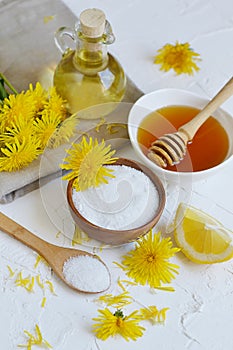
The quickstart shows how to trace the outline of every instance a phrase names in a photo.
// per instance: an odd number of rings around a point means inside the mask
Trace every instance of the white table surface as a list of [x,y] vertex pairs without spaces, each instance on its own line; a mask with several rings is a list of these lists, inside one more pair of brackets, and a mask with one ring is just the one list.
[[[135,342],[128,342],[120,338],[101,341],[95,338],[91,331],[92,317],[97,317],[97,309],[103,307],[95,302],[96,296],[79,294],[71,290],[58,280],[43,264],[38,265],[37,273],[33,267],[37,254],[1,232],[0,239],[0,337],[2,350],[17,349],[17,344],[26,342],[23,329],[33,332],[34,325],[38,323],[44,336],[56,350],[117,350],[121,348],[127,349],[194,350],[233,350],[232,324],[233,306],[233,261],[209,266],[193,264],[180,253],[172,261],[180,265],[180,273],[172,285],[175,289],[174,293],[160,291],[153,293],[146,287],[132,287],[128,290],[133,294],[135,301],[128,310],[139,308],[143,305],[155,305],[159,308],[169,307],[165,326],[147,325],[144,335]],[[144,0],[117,1],[107,0],[64,0],[77,17],[84,8],[95,7],[103,9],[112,26],[117,39],[110,49],[120,61],[131,79],[146,93],[159,88],[172,87],[185,89],[198,93],[204,97],[212,97],[232,75],[233,50],[233,0],[192,1],[184,0]],[[57,236],[58,228],[48,203],[48,198],[54,202],[59,201],[57,188],[60,188],[60,178],[46,185],[42,191],[37,190],[9,204],[0,206],[0,210],[29,229],[40,237],[57,244],[70,246],[70,240],[62,235]],[[196,52],[200,53],[202,60],[199,64],[201,70],[193,76],[176,76],[172,71],[165,73],[159,71],[159,67],[153,64],[153,57],[158,49],[166,43],[173,43],[177,40],[184,42],[188,41]],[[193,185],[193,190],[197,193],[233,212],[233,188],[232,183],[233,163],[225,168],[224,172]],[[15,286],[9,275],[7,264],[14,270],[23,271],[24,275],[40,273],[44,277],[52,281],[55,287],[56,296],[46,291],[47,303],[43,309],[40,305],[43,295],[42,289],[37,288],[31,294]],[[97,252],[108,265],[112,274],[112,285],[109,292],[115,294],[120,292],[117,282],[118,277],[123,275],[121,271],[111,263],[115,260],[120,261],[121,255],[131,248],[127,246],[104,250]],[[233,115],[233,97],[222,106]],[[133,150],[127,149],[126,155],[134,158]],[[90,246],[83,249],[93,250]]]

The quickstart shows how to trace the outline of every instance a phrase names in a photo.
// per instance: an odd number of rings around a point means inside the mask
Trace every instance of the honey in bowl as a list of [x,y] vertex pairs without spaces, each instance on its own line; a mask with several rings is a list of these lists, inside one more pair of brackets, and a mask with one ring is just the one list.
[[[196,172],[211,168],[221,163],[226,158],[229,148],[229,141],[227,133],[221,124],[214,117],[210,116],[197,132],[192,141],[188,144],[186,154],[181,162],[175,165],[166,167],[167,170],[182,172]],[[152,143],[164,134],[176,132],[178,128],[195,117],[200,111],[199,109],[189,106],[181,106],[176,105],[172,106],[167,106],[152,112],[143,119],[139,127],[137,137],[140,147],[146,156]]]

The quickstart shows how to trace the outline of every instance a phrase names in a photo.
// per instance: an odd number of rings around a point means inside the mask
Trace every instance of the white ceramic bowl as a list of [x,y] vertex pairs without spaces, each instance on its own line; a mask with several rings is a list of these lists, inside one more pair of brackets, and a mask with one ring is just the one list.
[[160,108],[172,105],[185,105],[195,107],[201,110],[208,102],[208,100],[203,98],[196,94],[184,90],[174,89],[161,89],[163,90],[158,90],[145,95],[139,98],[130,111],[128,121],[128,130],[130,139],[133,147],[137,154],[146,165],[150,168],[164,181],[170,183],[182,184],[188,181],[190,183],[197,181],[202,180],[211,175],[213,175],[220,171],[232,160],[233,150],[233,144],[232,140],[233,130],[233,117],[221,108],[218,109],[211,115],[218,120],[227,132],[229,140],[229,148],[228,153],[223,162],[218,165],[208,169],[194,172],[177,172],[164,169],[158,166],[146,157],[143,153],[138,143],[137,138],[138,128],[144,118],[150,113]]

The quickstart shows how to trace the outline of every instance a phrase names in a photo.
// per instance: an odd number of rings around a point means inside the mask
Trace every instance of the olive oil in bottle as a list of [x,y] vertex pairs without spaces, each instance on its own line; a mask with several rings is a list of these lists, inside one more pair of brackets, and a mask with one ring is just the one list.
[[[54,75],[54,85],[59,93],[67,102],[70,113],[76,113],[90,107],[102,104],[102,116],[107,114],[113,110],[116,102],[120,102],[124,96],[126,84],[126,78],[123,69],[114,56],[108,53],[107,49],[107,45],[112,43],[115,39],[108,21],[106,21],[104,13],[100,10],[96,9],[89,9],[82,12],[74,30],[64,27],[58,30],[55,37],[55,41],[63,56],[56,69]],[[74,51],[65,45],[64,38],[65,34],[75,40],[76,48]],[[86,118],[99,118],[100,114],[90,113],[81,113],[80,116]]]

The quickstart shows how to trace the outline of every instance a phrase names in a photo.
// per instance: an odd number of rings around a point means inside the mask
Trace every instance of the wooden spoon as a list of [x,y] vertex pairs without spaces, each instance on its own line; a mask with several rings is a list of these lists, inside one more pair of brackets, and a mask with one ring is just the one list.
[[[23,243],[35,251],[45,259],[52,268],[55,273],[68,285],[72,288],[76,290],[81,292],[92,293],[97,293],[105,291],[109,287],[110,283],[110,274],[106,266],[97,256],[92,254],[85,251],[68,248],[60,247],[47,242],[38,237],[33,234],[28,230],[0,212],[0,230],[1,230]],[[63,267],[65,262],[74,257],[78,257],[79,256],[89,256],[92,258],[96,259],[103,264],[106,269],[106,273],[109,278],[109,283],[101,290],[94,290],[93,287],[91,291],[78,288],[68,282],[65,278],[63,271]],[[90,282],[92,282],[94,287],[95,280]]]
[[217,94],[192,120],[180,127],[176,133],[166,134],[154,141],[149,149],[148,158],[161,167],[165,168],[169,165],[174,165],[180,163],[184,156],[186,152],[188,142],[191,142],[197,131],[215,110],[233,94],[233,76],[226,84]]

